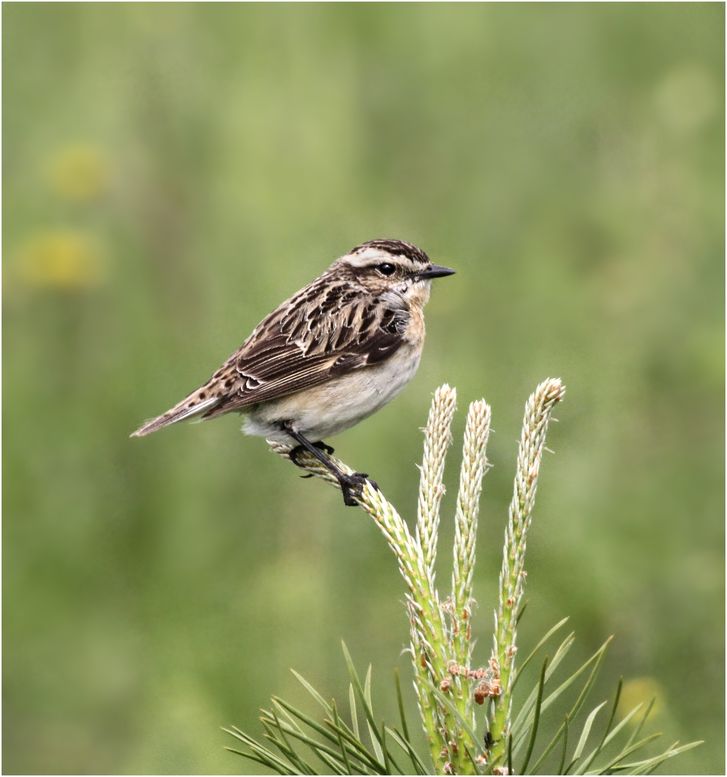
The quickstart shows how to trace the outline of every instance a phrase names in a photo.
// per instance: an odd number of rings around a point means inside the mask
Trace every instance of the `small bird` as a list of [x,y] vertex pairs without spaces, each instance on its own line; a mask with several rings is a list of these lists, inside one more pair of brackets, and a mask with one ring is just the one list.
[[140,437],[189,418],[210,419],[233,411],[244,415],[244,432],[287,444],[296,443],[290,454],[292,461],[305,450],[320,460],[339,481],[346,505],[354,505],[367,473],[344,474],[329,457],[334,450],[322,440],[351,427],[391,401],[413,377],[420,361],[425,335],[423,308],[429,298],[432,279],[452,275],[454,270],[431,263],[426,253],[408,242],[390,239],[378,239],[361,244],[336,260],[327,270],[265,317],[236,352],[199,388],[163,414],[143,424],[131,436]]

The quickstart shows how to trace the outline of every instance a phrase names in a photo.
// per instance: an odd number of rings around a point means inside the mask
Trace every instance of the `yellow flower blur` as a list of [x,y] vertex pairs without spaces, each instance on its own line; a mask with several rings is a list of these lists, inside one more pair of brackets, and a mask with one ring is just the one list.
[[48,167],[48,179],[55,193],[64,199],[80,202],[92,200],[103,194],[107,187],[109,178],[109,170],[107,162],[100,150],[92,145],[73,145],[63,149],[50,159]]
[[59,230],[40,234],[30,239],[20,250],[18,261],[18,274],[28,285],[52,287],[69,290],[90,288],[96,286],[103,280],[104,270],[101,252],[97,242],[85,233],[69,230]]
[[650,719],[657,717],[663,709],[664,701],[664,692],[660,684],[654,678],[643,676],[626,680],[623,685],[619,702],[619,715],[624,716],[636,706],[641,703],[643,708],[630,720],[630,724],[637,725],[650,702],[654,699],[654,704],[650,714]]

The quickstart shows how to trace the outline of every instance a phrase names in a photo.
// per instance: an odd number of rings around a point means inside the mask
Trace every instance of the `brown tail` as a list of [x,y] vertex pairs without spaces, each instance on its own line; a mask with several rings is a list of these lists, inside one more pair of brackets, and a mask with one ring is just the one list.
[[204,387],[190,395],[162,415],[147,421],[129,436],[134,437],[142,437],[150,434],[162,428],[199,415],[212,408],[220,402],[220,398],[205,396]]

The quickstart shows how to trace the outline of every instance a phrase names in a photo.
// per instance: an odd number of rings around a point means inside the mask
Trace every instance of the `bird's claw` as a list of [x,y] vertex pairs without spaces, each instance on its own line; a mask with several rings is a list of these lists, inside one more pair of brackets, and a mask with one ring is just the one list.
[[[311,455],[302,445],[297,445],[288,452],[288,456],[295,465],[301,467],[305,466],[298,461],[298,457],[302,454],[307,453]],[[313,444],[314,446],[325,453],[330,456],[335,452],[334,448],[322,441],[319,441]]]
[[305,448],[301,445],[297,445],[288,452],[288,457],[296,466],[300,467],[304,466],[297,460],[299,455],[306,452]]
[[[347,475],[340,472],[339,468],[334,468],[334,473],[338,480],[342,493],[345,506],[358,506],[364,487],[368,482],[376,491],[380,489],[375,481],[368,479],[368,473],[356,472]],[[289,459],[297,466],[305,469],[305,465],[299,461],[299,455],[306,453],[312,455],[303,445],[297,445],[288,452]],[[334,452],[334,448],[321,441],[312,444],[317,448],[330,456]],[[314,477],[312,472],[300,476],[306,478]]]
[[329,456],[333,455],[335,453],[335,449],[333,447],[322,441],[318,441],[312,444],[321,450]]
[[340,478],[339,482],[342,492],[345,506],[358,506],[361,495],[364,487],[367,482],[371,484],[378,491],[378,486],[374,481],[368,480],[368,473],[355,472],[349,475],[345,475]]

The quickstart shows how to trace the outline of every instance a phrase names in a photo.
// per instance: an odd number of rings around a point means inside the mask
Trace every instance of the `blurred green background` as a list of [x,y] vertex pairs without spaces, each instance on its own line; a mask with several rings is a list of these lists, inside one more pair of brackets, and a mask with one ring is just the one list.
[[[724,8],[721,4],[415,5],[171,4],[12,4],[3,6],[4,121],[4,772],[237,772],[251,767],[223,750],[225,723],[257,731],[257,710],[273,692],[303,703],[289,667],[297,668],[327,694],[343,694],[347,679],[338,641],[344,637],[360,667],[372,661],[383,710],[393,709],[390,676],[407,636],[402,587],[392,558],[374,525],[321,483],[303,480],[259,440],[242,438],[235,416],[129,441],[138,422],[165,409],[207,377],[268,311],[356,243],[383,235],[411,240],[459,273],[436,286],[428,311],[429,338],[418,377],[395,403],[334,442],[343,459],[371,473],[404,515],[414,512],[422,427],[433,388],[447,380],[460,391],[459,436],[467,401],[485,395],[495,412],[476,571],[478,662],[487,659],[501,543],[523,403],[538,380],[562,375],[569,392],[550,437],[529,552],[528,611],[519,635],[524,649],[561,616],[570,614],[581,658],[612,633],[617,636],[605,667],[606,691],[623,673],[631,699],[659,694],[656,727],[675,740],[705,739],[707,744],[666,767],[675,771],[720,773],[724,770],[723,427]],[[449,542],[459,438],[449,466],[443,543]],[[440,580],[448,580],[446,543]]]

